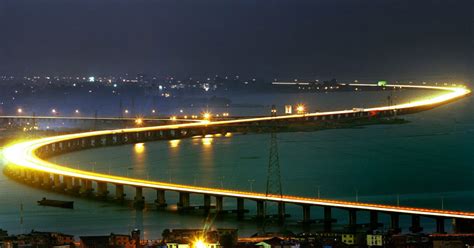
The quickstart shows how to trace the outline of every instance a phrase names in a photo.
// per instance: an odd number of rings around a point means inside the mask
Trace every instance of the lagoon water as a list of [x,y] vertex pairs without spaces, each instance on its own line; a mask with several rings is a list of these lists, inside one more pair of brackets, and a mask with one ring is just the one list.
[[[457,102],[428,111],[402,117],[411,122],[398,125],[377,125],[360,128],[328,130],[313,132],[279,133],[278,141],[283,190],[285,194],[316,196],[319,187],[321,198],[356,200],[356,191],[360,202],[397,204],[410,206],[474,211],[474,158],[472,154],[474,146],[474,105],[471,97]],[[187,139],[179,141],[159,141],[136,145],[102,148],[65,154],[51,159],[52,161],[83,169],[141,178],[188,184],[265,192],[270,134],[234,134],[229,137],[212,137]],[[164,228],[201,228],[204,224],[205,218],[200,214],[179,214],[174,211],[177,195],[173,193],[166,194],[170,208],[165,211],[157,211],[151,207],[141,211],[136,211],[126,205],[120,206],[113,203],[96,201],[56,194],[22,185],[0,175],[0,227],[14,233],[31,230],[58,231],[80,235],[105,234],[109,232],[126,233],[134,228],[142,229],[146,239],[158,238]],[[241,235],[254,234],[260,226],[250,219],[238,223],[233,215],[220,218],[207,218],[215,227],[238,228]],[[74,200],[77,204],[74,210],[36,206],[36,201],[43,197]],[[296,231],[302,230],[297,222],[301,217],[301,207],[288,205],[287,211],[291,216],[285,228]],[[339,100],[338,106],[323,99],[311,103],[324,109],[349,107],[348,102],[363,101],[366,97]],[[344,210],[336,210],[332,213],[338,220],[337,228],[341,228],[348,218]],[[426,232],[435,228],[433,220],[422,218]],[[312,207],[312,217],[316,219],[322,216],[321,208]],[[255,202],[246,202],[250,217],[255,211]],[[192,205],[202,204],[202,196],[191,196]],[[223,208],[235,208],[234,200],[226,199]],[[409,218],[401,218],[403,231],[408,231]],[[357,220],[361,223],[367,222],[368,214],[361,212]],[[154,191],[145,191],[145,197],[150,202],[154,200]],[[388,225],[388,216],[381,215],[380,220]],[[380,96],[378,102],[382,104],[385,96]],[[126,192],[129,197],[133,196],[131,189]],[[314,224],[313,229],[318,230],[322,227]]]

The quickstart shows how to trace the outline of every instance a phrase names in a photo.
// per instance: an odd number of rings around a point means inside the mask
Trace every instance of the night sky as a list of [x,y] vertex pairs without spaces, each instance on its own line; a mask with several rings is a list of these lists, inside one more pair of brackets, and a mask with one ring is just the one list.
[[150,0],[0,0],[0,73],[15,74],[111,74],[144,72],[150,74],[193,76],[221,74],[234,74],[263,77],[329,77],[361,79],[365,78],[410,79],[420,80],[443,79],[470,80],[473,76],[474,24],[474,1],[377,0]]

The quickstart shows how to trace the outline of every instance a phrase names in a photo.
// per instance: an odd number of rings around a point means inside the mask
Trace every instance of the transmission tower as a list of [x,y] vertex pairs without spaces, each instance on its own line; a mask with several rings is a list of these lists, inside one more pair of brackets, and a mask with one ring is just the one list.
[[269,161],[267,175],[266,196],[278,196],[282,197],[282,191],[281,178],[279,161],[278,146],[277,136],[276,132],[272,131],[271,134],[270,148],[269,157]]

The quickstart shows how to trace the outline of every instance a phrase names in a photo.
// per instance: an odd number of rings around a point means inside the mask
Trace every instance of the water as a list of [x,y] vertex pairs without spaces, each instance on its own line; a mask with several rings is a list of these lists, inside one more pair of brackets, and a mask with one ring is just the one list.
[[[474,159],[471,154],[474,143],[474,106],[470,98],[429,111],[407,116],[408,124],[367,126],[363,128],[328,130],[306,133],[278,133],[280,162],[284,194],[317,196],[318,186],[323,198],[355,200],[357,191],[359,201],[390,204],[397,204],[397,196],[401,205],[434,208],[474,211]],[[255,134],[243,135],[235,134],[230,137],[214,137],[189,139],[178,141],[160,141],[137,145],[102,148],[67,154],[51,159],[56,162],[79,168],[134,177],[195,185],[259,191],[264,193],[270,139],[269,134]],[[15,233],[32,229],[61,231],[78,235],[103,234],[108,232],[125,233],[136,227],[143,229],[145,238],[156,238],[164,228],[198,228],[204,226],[204,218],[199,214],[178,214],[172,211],[178,195],[171,193],[167,194],[167,202],[172,205],[168,211],[157,211],[151,208],[144,211],[135,211],[129,207],[54,194],[15,183],[0,175],[0,227]],[[259,226],[252,221],[236,222],[233,216],[213,220],[214,226],[239,228],[240,235],[248,235],[255,233]],[[43,196],[58,199],[72,199],[77,203],[74,210],[60,209],[36,206],[35,202]],[[288,206],[287,212],[292,215],[287,228],[298,231],[297,220],[301,219],[301,208],[297,206]],[[341,224],[347,222],[347,212],[336,209],[333,214]],[[422,221],[427,231],[433,230],[434,222],[423,217]],[[312,209],[312,218],[321,218],[322,210],[316,207]],[[235,208],[235,200],[225,199],[224,208]],[[245,206],[252,212],[248,215],[255,214],[255,203],[248,201]],[[202,196],[192,196],[191,204],[202,204]],[[147,201],[155,200],[153,191],[144,191]],[[406,232],[409,225],[409,218],[401,218],[401,224]],[[358,222],[366,222],[368,217],[366,213],[360,212]],[[22,202],[24,208],[21,225],[19,206]],[[388,223],[388,216],[381,215],[379,220]],[[132,198],[133,192],[128,188],[127,196]]]

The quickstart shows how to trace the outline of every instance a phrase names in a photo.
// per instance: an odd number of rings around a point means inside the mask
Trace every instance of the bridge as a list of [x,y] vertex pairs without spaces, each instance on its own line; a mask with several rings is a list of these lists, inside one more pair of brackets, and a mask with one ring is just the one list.
[[[474,212],[469,212],[397,206],[356,202],[284,195],[268,195],[261,193],[195,186],[170,183],[110,175],[70,168],[47,161],[49,157],[69,152],[92,148],[158,140],[174,140],[198,135],[223,134],[236,131],[245,126],[262,126],[270,123],[307,122],[335,122],[347,120],[387,117],[418,112],[436,107],[469,96],[472,92],[465,88],[406,85],[387,85],[386,87],[406,89],[419,89],[439,91],[444,94],[417,101],[390,106],[290,115],[214,121],[204,120],[197,122],[148,127],[98,131],[64,135],[39,139],[15,144],[6,148],[3,152],[8,164],[4,171],[7,175],[22,181],[46,188],[70,193],[95,196],[105,198],[109,197],[109,187],[113,186],[115,190],[114,198],[119,201],[125,200],[124,187],[133,187],[135,192],[134,200],[135,206],[143,206],[145,202],[143,190],[156,190],[156,205],[161,208],[167,205],[165,192],[170,191],[179,193],[178,208],[184,210],[190,208],[190,194],[203,195],[204,209],[211,210],[211,197],[215,198],[215,212],[223,211],[223,198],[236,198],[237,213],[240,218],[245,214],[244,200],[256,201],[257,217],[265,218],[264,202],[273,202],[278,204],[278,216],[285,219],[285,204],[291,204],[301,206],[303,213],[303,222],[311,222],[311,207],[322,207],[324,211],[324,227],[328,232],[332,227],[332,208],[347,210],[349,215],[349,226],[355,226],[357,222],[357,211],[370,211],[370,226],[377,227],[379,214],[389,214],[391,220],[390,229],[399,230],[399,215],[410,215],[412,222],[410,230],[414,232],[421,232],[420,217],[428,217],[436,220],[437,232],[445,232],[445,219],[453,219],[459,232],[465,227],[470,228],[474,225]],[[359,87],[377,87],[373,85],[353,84]]]

